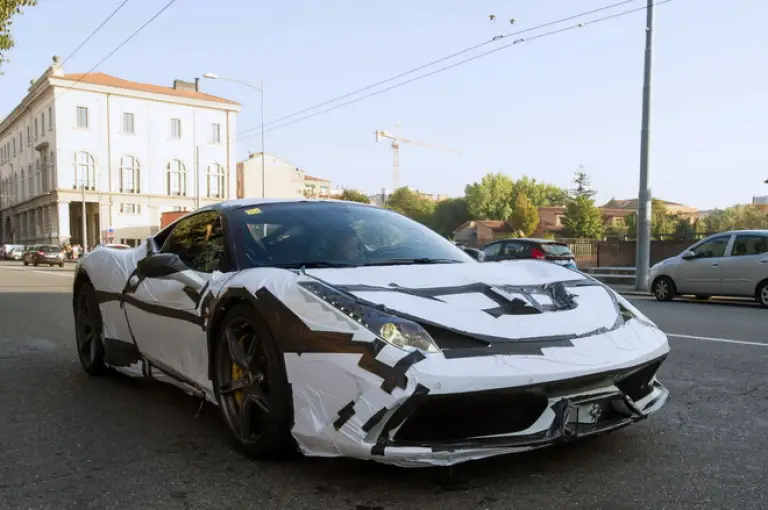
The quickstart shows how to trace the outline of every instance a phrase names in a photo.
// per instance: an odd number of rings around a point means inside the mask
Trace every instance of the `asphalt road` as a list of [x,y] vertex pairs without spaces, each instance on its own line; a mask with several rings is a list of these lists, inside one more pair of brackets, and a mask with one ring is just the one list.
[[[673,394],[667,406],[654,418],[603,437],[527,454],[475,462],[448,469],[405,470],[367,462],[338,459],[305,459],[283,463],[261,463],[247,460],[231,448],[216,410],[194,399],[169,386],[124,378],[89,379],[81,370],[75,355],[71,308],[72,268],[35,268],[0,262],[0,509],[192,509],[303,508],[335,510],[569,508],[599,509],[768,508],[768,311],[742,303],[664,303],[634,298],[635,304],[669,333],[703,338],[671,336],[672,352],[660,375]],[[721,340],[759,343],[728,343]]]

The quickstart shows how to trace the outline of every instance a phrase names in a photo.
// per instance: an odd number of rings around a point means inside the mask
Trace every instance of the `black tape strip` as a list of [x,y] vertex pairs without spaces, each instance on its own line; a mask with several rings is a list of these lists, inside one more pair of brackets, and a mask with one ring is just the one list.
[[350,419],[355,415],[355,409],[354,411],[355,402],[351,401],[341,409],[338,413],[338,418],[334,422],[334,429],[338,430]]
[[184,321],[199,325],[203,325],[204,322],[202,318],[193,312],[175,309],[159,305],[150,304],[142,301],[129,294],[123,294],[110,292],[96,291],[96,296],[99,303],[100,304],[112,301],[117,301],[130,304],[148,313],[152,314]]
[[408,380],[406,376],[406,372],[410,367],[426,358],[426,357],[421,351],[413,351],[399,360],[391,370],[387,370],[385,381],[381,384],[381,389],[391,394],[396,386],[404,390],[407,386]]
[[104,356],[106,364],[117,367],[123,367],[132,365],[142,360],[143,358],[137,347],[134,343],[112,338],[104,338],[105,351]]
[[418,383],[413,393],[393,414],[387,422],[375,445],[371,448],[371,455],[383,456],[386,447],[390,444],[391,440],[388,436],[390,431],[402,424],[412,413],[419,406],[425,401],[430,391],[430,389]]
[[384,407],[371,416],[362,426],[362,430],[367,433],[375,427],[381,420],[388,411],[389,409],[386,407]]

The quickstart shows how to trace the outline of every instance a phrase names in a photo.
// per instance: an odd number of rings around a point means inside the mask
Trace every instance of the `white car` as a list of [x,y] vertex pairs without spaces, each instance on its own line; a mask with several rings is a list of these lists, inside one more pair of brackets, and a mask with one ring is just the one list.
[[248,455],[261,459],[299,452],[311,456],[346,456],[410,467],[444,465],[531,449],[614,430],[646,418],[664,406],[669,394],[655,375],[669,351],[667,336],[629,302],[599,282],[567,268],[534,259],[506,265],[481,264],[435,232],[390,210],[352,202],[244,199],[202,208],[180,219],[132,250],[94,250],[77,263],[73,301],[78,351],[84,369],[91,376],[117,372],[166,380],[218,406],[237,446]]
[[768,308],[768,230],[741,230],[721,233],[710,236],[696,243],[679,255],[667,259],[653,266],[649,273],[649,280],[652,292],[659,301],[670,301],[679,295],[693,295],[700,299],[707,299],[713,296],[749,297],[755,299],[764,307]]

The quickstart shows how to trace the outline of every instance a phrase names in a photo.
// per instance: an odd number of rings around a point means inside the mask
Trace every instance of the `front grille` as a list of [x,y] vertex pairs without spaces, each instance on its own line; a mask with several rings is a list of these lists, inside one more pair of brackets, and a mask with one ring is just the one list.
[[663,360],[658,360],[631,374],[617,379],[615,383],[617,387],[634,401],[640,400],[652,392],[652,387],[651,383]]
[[549,403],[545,396],[511,390],[495,390],[492,391],[430,396],[406,420],[393,439],[397,441],[413,442],[454,441],[468,438],[519,432],[528,428],[541,416]]

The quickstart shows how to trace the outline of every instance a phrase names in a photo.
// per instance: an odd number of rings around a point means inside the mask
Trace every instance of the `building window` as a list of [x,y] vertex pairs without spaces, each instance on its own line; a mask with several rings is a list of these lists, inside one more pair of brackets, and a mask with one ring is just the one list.
[[122,127],[123,133],[128,134],[134,134],[134,114],[130,113],[123,113],[123,118]]
[[39,128],[38,119],[36,118],[34,119],[35,133],[35,139],[36,141],[39,137]]
[[75,152],[74,169],[74,178],[73,189],[79,189],[84,186],[86,189],[95,190],[96,175],[95,174],[95,165],[93,156],[84,151]]
[[17,139],[13,138],[12,143],[13,151],[12,151],[14,159],[16,156],[16,140]]
[[120,212],[124,214],[140,214],[141,210],[140,204],[130,203],[121,203]]
[[181,139],[181,120],[177,118],[172,118],[170,121],[170,134],[171,138],[176,139]]
[[21,130],[19,133],[19,153],[22,153],[23,151],[23,133]]
[[50,182],[49,177],[49,170],[47,156],[47,152],[41,151],[40,167],[41,179],[41,185],[40,192],[45,193],[49,191]]
[[167,194],[173,196],[186,196],[187,194],[186,186],[187,182],[186,175],[186,170],[183,163],[178,160],[171,160],[167,167]]
[[207,173],[207,186],[208,190],[207,195],[210,198],[224,198],[225,179],[224,170],[222,166],[218,164],[213,164],[208,166]]
[[45,130],[45,114],[44,110],[41,114],[41,121],[40,123],[41,135],[43,135]]
[[125,156],[121,158],[120,171],[120,191],[124,193],[139,193],[139,189],[140,168],[138,160],[131,156]]
[[219,123],[212,123],[211,143],[212,143],[216,144],[221,142],[221,131],[220,127],[221,127]]
[[34,176],[32,170],[32,166],[30,163],[28,166],[28,196],[31,197],[34,195]]
[[25,178],[25,173],[23,168],[22,167],[20,181],[21,179],[21,187],[19,199],[23,201],[25,198],[26,193]]
[[35,167],[35,186],[36,194],[40,194],[42,191],[41,169],[40,160],[36,158]]
[[50,180],[49,182],[52,190],[56,184],[56,177],[55,179],[56,174],[55,170],[56,160],[54,151],[51,151],[49,161],[49,170]]
[[49,107],[48,110],[48,119],[49,125],[48,129],[51,130],[53,130],[53,114],[52,107]]
[[31,146],[32,142],[31,133],[31,125],[27,125],[27,146]]
[[83,107],[77,106],[77,128],[88,128],[89,126],[88,111],[88,107]]

